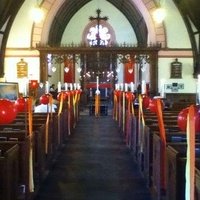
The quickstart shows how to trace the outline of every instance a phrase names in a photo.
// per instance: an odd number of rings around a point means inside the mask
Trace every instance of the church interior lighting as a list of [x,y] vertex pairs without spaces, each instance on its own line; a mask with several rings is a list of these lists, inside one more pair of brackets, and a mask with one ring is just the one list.
[[158,24],[162,23],[166,16],[166,11],[164,7],[165,7],[164,4],[164,0],[161,0],[157,3],[159,3],[159,5],[157,9],[153,12],[153,17],[154,21]]
[[30,15],[31,15],[32,20],[36,23],[40,23],[44,18],[44,11],[40,8],[38,0],[37,1],[35,7],[31,9]]

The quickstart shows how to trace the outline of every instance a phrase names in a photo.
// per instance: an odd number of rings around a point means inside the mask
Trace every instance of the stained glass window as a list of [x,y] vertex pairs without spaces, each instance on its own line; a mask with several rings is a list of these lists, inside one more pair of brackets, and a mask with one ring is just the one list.
[[106,46],[108,45],[111,38],[111,35],[108,28],[106,26],[98,25],[94,26],[92,26],[89,30],[88,34],[87,35],[87,39],[91,47],[92,46]]

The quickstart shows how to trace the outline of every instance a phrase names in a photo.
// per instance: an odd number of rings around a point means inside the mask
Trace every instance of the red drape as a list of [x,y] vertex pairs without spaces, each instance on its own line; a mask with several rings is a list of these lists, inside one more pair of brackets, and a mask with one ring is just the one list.
[[[129,83],[134,82],[134,61],[130,60],[129,62],[124,64],[124,81],[125,83]],[[130,74],[129,70],[132,71]]]
[[75,77],[74,68],[73,61],[69,60],[66,60],[64,64],[65,66],[69,68],[69,70],[66,74],[66,72],[64,72],[64,82],[69,83],[74,83]]

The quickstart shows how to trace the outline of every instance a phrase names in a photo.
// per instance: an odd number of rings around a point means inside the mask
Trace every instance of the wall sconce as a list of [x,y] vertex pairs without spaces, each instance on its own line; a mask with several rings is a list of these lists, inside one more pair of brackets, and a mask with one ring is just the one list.
[[166,16],[166,13],[164,8],[160,8],[156,9],[153,13],[153,18],[155,22],[159,24],[160,22],[161,24]]
[[159,6],[153,13],[153,18],[155,22],[159,24],[160,22],[161,24],[166,16],[166,12],[164,8],[164,4],[165,2],[164,1],[166,0],[160,0],[159,2]]
[[40,7],[38,2],[37,0],[36,6],[33,8],[32,9],[30,13],[32,20],[36,23],[40,23],[44,18],[44,12]]

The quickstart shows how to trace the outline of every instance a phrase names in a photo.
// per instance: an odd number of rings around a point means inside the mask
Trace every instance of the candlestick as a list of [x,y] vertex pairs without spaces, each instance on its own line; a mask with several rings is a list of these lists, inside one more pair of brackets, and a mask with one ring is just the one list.
[[97,81],[97,86],[96,86],[98,91],[99,87],[99,77],[98,76],[96,77]]
[[24,90],[23,88],[24,92],[24,97],[27,97],[28,91],[28,79],[26,77],[24,80],[25,84],[24,85]]
[[90,88],[89,96],[92,97],[92,88]]
[[160,96],[163,98],[165,98],[165,86],[164,88],[165,84],[165,80],[163,79],[161,79],[160,92]]
[[68,83],[65,83],[65,91],[68,91]]
[[109,89],[105,88],[105,97],[107,97],[107,94],[108,90]]
[[135,83],[131,82],[131,92],[134,92],[134,84]]
[[80,90],[81,88],[80,83],[77,83],[77,89]]
[[61,82],[58,82],[58,87],[57,85],[58,89],[58,92],[61,92]]
[[99,76],[96,77],[97,81],[96,79],[97,83],[96,87],[97,89],[96,90],[96,94],[99,95],[100,94],[99,85]]
[[70,83],[70,90],[73,90],[73,85],[74,84]]
[[127,93],[128,89],[128,85],[129,84],[125,83],[125,90]]
[[46,88],[46,93],[49,93],[49,83],[50,82],[46,81],[46,86],[45,90]]
[[142,84],[141,90],[142,94],[146,94],[146,81],[144,80],[143,79]]

